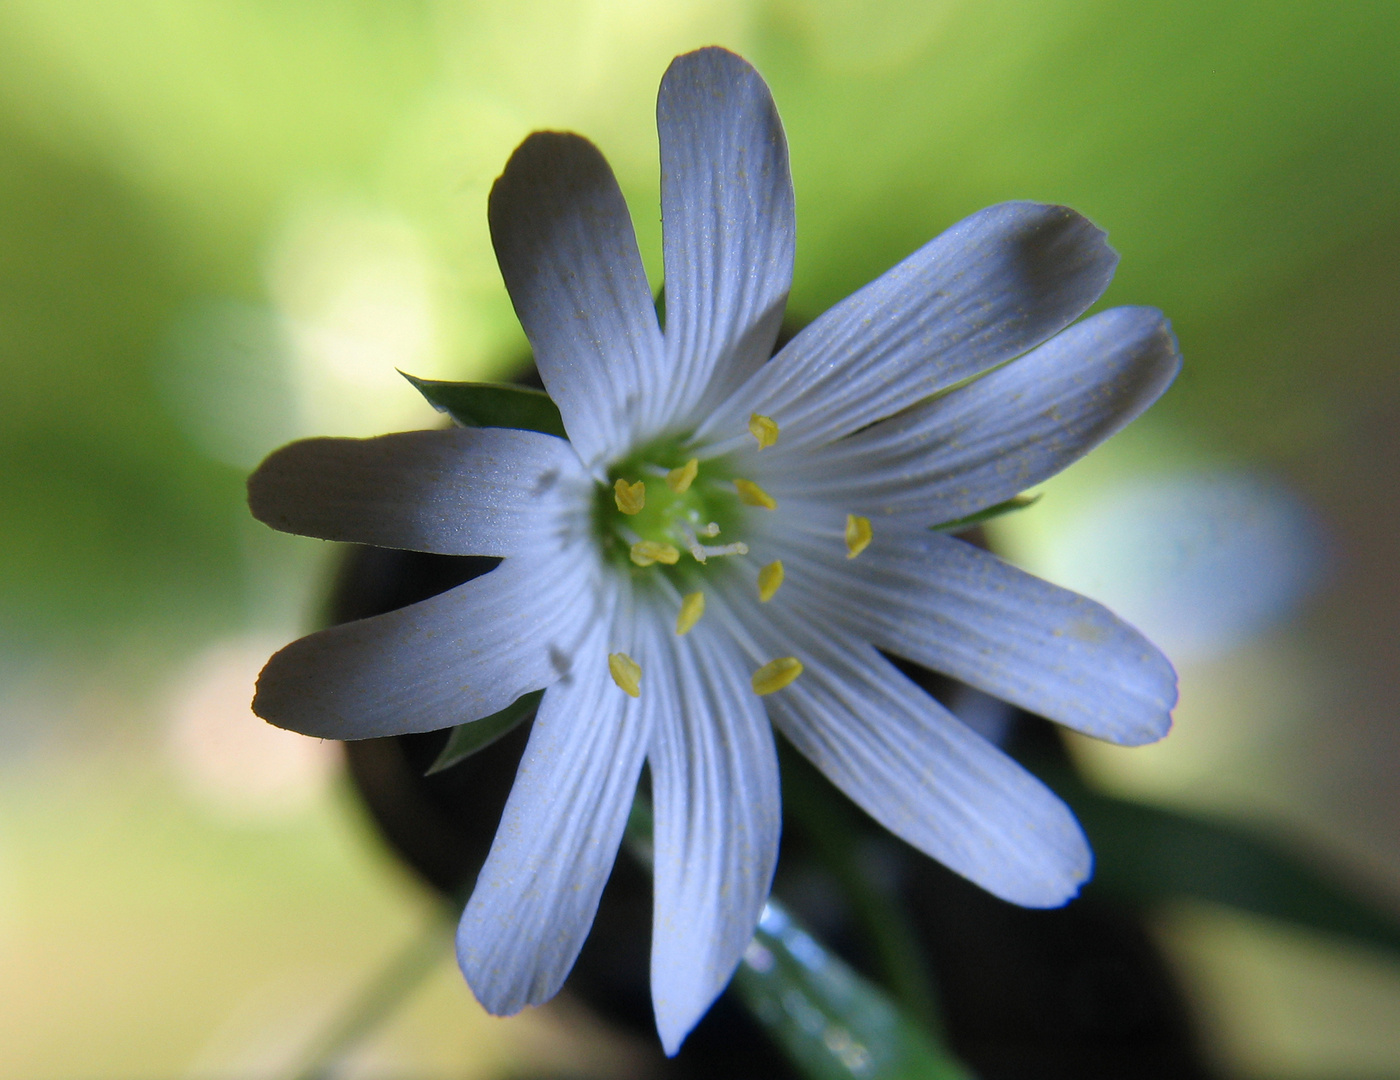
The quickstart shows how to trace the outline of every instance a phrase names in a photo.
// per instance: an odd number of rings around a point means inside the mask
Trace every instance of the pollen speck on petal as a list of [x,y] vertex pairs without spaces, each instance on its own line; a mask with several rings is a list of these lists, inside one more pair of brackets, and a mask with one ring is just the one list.
[[698,459],[692,458],[682,466],[671,470],[666,474],[665,481],[668,487],[676,494],[683,494],[688,490],[698,474]]
[[868,518],[856,515],[848,514],[846,519],[845,538],[848,559],[853,559],[863,552],[870,543],[873,537],[872,527]]
[[748,429],[757,441],[759,450],[765,449],[773,445],[778,441],[779,433],[779,425],[770,417],[756,413],[751,413],[748,423]]
[[614,484],[614,496],[616,505],[619,511],[628,515],[635,515],[642,511],[645,505],[645,485],[643,481],[630,483],[624,479],[619,478]]
[[785,576],[784,568],[781,560],[775,560],[761,569],[758,576],[758,584],[759,598],[761,602],[767,602],[774,596],[783,583]]
[[629,553],[631,561],[639,567],[646,567],[659,562],[668,565],[674,565],[678,562],[680,555],[679,550],[671,544],[661,543],[647,540],[643,540],[632,544]]
[[639,664],[626,654],[620,652],[609,654],[608,659],[609,672],[616,685],[625,693],[634,698],[640,697],[640,687],[641,669]]
[[756,484],[746,479],[735,478],[733,482],[736,488],[741,503],[750,506],[772,510],[776,509],[777,503],[772,497]]
[[703,615],[705,610],[705,597],[703,592],[697,591],[684,596],[676,624],[676,633],[683,636],[691,630]]
[[782,657],[769,662],[754,673],[751,680],[753,691],[761,697],[782,689],[790,684],[802,674],[803,666],[800,661],[793,657]]

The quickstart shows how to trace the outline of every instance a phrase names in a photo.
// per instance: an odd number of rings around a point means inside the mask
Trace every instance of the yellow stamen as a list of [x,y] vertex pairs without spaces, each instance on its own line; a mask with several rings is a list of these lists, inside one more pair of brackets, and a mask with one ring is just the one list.
[[767,602],[775,595],[784,580],[784,568],[781,560],[776,560],[761,569],[758,576],[758,586],[759,598],[761,602]]
[[740,502],[746,505],[772,510],[776,509],[776,501],[755,483],[744,479],[735,478],[733,482],[737,490]]
[[779,428],[776,422],[770,417],[755,413],[751,413],[748,423],[748,429],[757,441],[760,450],[770,447],[777,442],[779,435]]
[[646,567],[658,562],[668,565],[675,565],[679,559],[679,550],[670,544],[644,540],[632,544],[630,550],[630,560],[639,567]]
[[634,698],[640,697],[640,688],[641,668],[631,657],[624,653],[609,653],[608,662],[609,672],[616,685],[625,693]]
[[615,501],[619,511],[628,515],[636,515],[645,507],[645,486],[643,480],[631,484],[624,479],[618,479],[615,483],[614,489]]
[[703,592],[697,591],[685,596],[676,623],[676,633],[683,636],[692,629],[703,615],[705,608],[705,597]]
[[682,494],[688,490],[698,474],[698,459],[692,458],[682,466],[671,470],[666,474],[665,480],[668,487],[676,494]]
[[803,665],[796,658],[786,657],[773,660],[756,671],[751,680],[753,691],[761,697],[782,689],[792,683],[803,671]]
[[848,514],[846,519],[845,538],[848,559],[852,559],[858,556],[870,543],[873,537],[871,523],[867,517]]

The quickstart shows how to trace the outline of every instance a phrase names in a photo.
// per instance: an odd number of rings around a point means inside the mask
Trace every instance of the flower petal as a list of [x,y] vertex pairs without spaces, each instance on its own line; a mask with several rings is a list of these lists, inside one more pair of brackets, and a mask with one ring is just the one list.
[[771,417],[781,426],[783,452],[838,439],[1016,356],[1062,330],[1086,310],[1106,288],[1118,259],[1099,229],[1069,208],[1016,201],[990,207],[962,221],[811,323],[702,425],[699,438],[724,440],[709,448],[711,455],[731,449],[730,433],[741,432],[751,410]]
[[638,706],[613,683],[608,673],[606,632],[596,627],[569,676],[552,686],[544,696],[490,852],[459,924],[456,953],[465,978],[482,1005],[494,1015],[509,1015],[550,998],[559,990],[584,942],[614,862],[635,791],[647,744],[646,722]]
[[1160,651],[1132,627],[1095,602],[1030,575],[965,542],[907,524],[882,522],[869,549],[854,561],[840,555],[839,523],[834,513],[824,534],[792,529],[781,544],[788,577],[784,590],[863,640],[1081,732],[1119,744],[1140,746],[1166,735],[1177,696],[1175,672]]
[[916,514],[925,525],[951,521],[1010,498],[1053,475],[1135,419],[1166,389],[1180,368],[1180,357],[1166,318],[1153,308],[1125,307],[1102,312],[1067,329],[1039,348],[966,386],[807,455],[757,461],[754,472],[768,479],[769,489],[781,503],[784,493],[826,499],[877,518],[902,513]]
[[714,605],[738,641],[746,641],[755,661],[790,654],[803,663],[803,673],[789,685],[763,699],[773,722],[829,779],[882,825],[935,859],[999,897],[1027,907],[1053,907],[1068,901],[1089,876],[1092,859],[1085,837],[1069,809],[1037,779],[957,719],[870,647],[829,626],[825,611],[801,602],[785,587],[765,608],[764,616],[740,621],[735,614],[747,600],[735,587],[724,590],[725,604]]
[[543,383],[558,407],[570,438],[581,459],[590,469],[634,441],[641,431],[643,403],[656,397],[664,346],[627,208],[612,172],[601,153],[589,141],[570,133],[536,132],[516,150],[492,190],[489,205],[491,235],[504,280],[531,346]]
[[322,438],[297,441],[271,454],[248,480],[249,505],[255,517],[276,529],[325,539],[444,554],[506,556],[560,545],[588,523],[572,511],[587,506],[589,481],[567,441],[538,433],[500,429],[451,429],[397,433],[369,439]]
[[781,322],[792,275],[795,231],[794,201],[784,132],[767,86],[751,65],[727,50],[710,47],[675,58],[662,81],[657,106],[660,143],[666,303],[666,342],[670,374],[663,420],[703,415],[724,399],[768,359]]
[[274,655],[259,676],[254,712],[272,723],[313,737],[359,739],[445,728],[495,713],[525,693],[553,684],[570,669],[596,609],[597,586],[585,551],[572,558],[509,558],[493,571],[432,598],[386,614],[330,628],[297,640]]
[[675,634],[670,613],[651,632],[648,653],[665,661],[642,666],[660,668],[641,698],[652,717],[648,757],[654,805],[655,880],[651,984],[658,1028],[666,1053],[671,1056],[728,983],[751,937],[770,889],[777,858],[781,819],[778,767],[772,733],[761,702],[749,688],[749,668],[721,631],[702,620],[684,639]]

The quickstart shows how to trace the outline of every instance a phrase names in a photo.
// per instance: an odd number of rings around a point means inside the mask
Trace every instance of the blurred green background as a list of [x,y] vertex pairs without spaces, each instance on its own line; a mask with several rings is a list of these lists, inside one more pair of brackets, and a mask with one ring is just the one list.
[[[1040,505],[1002,523],[995,539],[1019,563],[1108,602],[1160,640],[1181,667],[1178,728],[1162,745],[1134,752],[1077,742],[1079,757],[1105,787],[1166,805],[1208,809],[1278,830],[1389,909],[1400,911],[1400,346],[1400,6],[1390,3],[803,0],[528,0],[508,5],[431,0],[0,0],[0,1048],[0,1075],[41,1079],[276,1075],[291,1068],[362,979],[432,917],[429,899],[378,847],[340,777],[334,749],[266,728],[246,708],[260,661],[310,624],[328,560],[322,545],[270,533],[247,517],[242,478],[267,450],[302,434],[366,434],[435,422],[394,368],[445,378],[504,378],[525,349],[490,253],[484,198],[511,149],[533,128],[570,128],[593,137],[619,172],[654,283],[661,264],[653,101],[672,55],[714,42],[742,51],[770,82],[788,131],[800,217],[792,312],[809,319],[966,214],[1008,197],[1067,202],[1107,228],[1123,262],[1106,302],[1158,305],[1174,319],[1187,368],[1149,418],[1047,487]],[[1189,987],[1216,1061],[1240,1077],[1400,1077],[1400,962],[1350,945],[1199,904],[1164,904],[1154,924]],[[502,1023],[481,1014],[445,956],[439,972],[351,1062],[346,1076],[493,1076],[543,1061],[601,1072],[617,1050],[563,1005]]]

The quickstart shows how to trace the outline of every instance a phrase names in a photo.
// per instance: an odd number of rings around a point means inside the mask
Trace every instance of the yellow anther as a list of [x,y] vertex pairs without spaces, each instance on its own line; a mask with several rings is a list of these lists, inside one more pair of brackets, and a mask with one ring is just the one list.
[[755,413],[751,413],[748,423],[748,429],[757,441],[760,450],[770,447],[777,442],[779,435],[779,428],[776,422],[770,417]]
[[786,657],[773,660],[754,672],[751,681],[753,690],[757,695],[762,696],[773,693],[789,685],[803,673],[803,666],[800,661],[792,657]]
[[625,693],[634,698],[639,698],[640,692],[641,667],[631,657],[624,653],[609,653],[608,662],[609,672],[616,685]]
[[676,633],[683,636],[692,629],[703,615],[705,608],[705,597],[703,592],[697,591],[684,596],[676,624]]
[[618,479],[614,486],[614,495],[616,504],[619,511],[628,515],[635,515],[642,511],[645,505],[645,486],[643,481],[630,483],[624,479]]
[[644,540],[632,544],[629,552],[631,561],[639,567],[646,567],[658,562],[668,565],[675,565],[679,559],[679,552],[677,548],[669,544]]
[[776,501],[755,483],[744,479],[735,478],[733,482],[737,490],[740,502],[746,505],[763,508],[770,510],[776,509]]
[[758,586],[759,598],[761,602],[767,602],[775,595],[784,580],[784,568],[781,560],[776,560],[761,569],[758,575]]
[[848,559],[852,559],[859,555],[871,542],[873,535],[871,524],[867,517],[848,514],[846,519],[845,538]]
[[688,490],[698,474],[698,459],[692,458],[682,466],[671,470],[666,474],[665,480],[668,487],[676,494],[682,494]]

